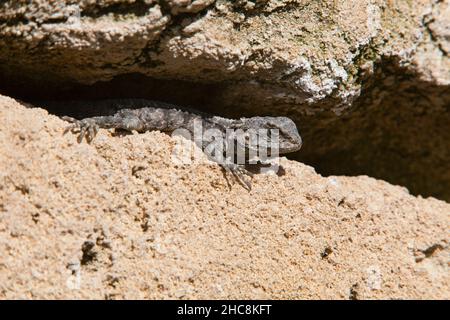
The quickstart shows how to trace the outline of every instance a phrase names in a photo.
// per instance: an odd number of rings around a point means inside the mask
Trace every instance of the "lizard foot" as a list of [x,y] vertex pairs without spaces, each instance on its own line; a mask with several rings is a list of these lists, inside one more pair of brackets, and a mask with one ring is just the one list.
[[253,173],[252,173],[247,170],[242,166],[232,163],[226,163],[221,166],[228,172],[232,173],[232,174],[240,184],[244,186],[247,190],[251,190],[251,184],[249,180],[248,181],[248,177],[253,177]]
[[80,144],[84,136],[89,144],[94,138],[98,132],[99,127],[98,126],[93,119],[88,119],[78,120],[70,117],[64,116],[62,119],[72,124],[65,128],[64,133],[65,134],[70,131],[73,133],[79,133],[77,140]]

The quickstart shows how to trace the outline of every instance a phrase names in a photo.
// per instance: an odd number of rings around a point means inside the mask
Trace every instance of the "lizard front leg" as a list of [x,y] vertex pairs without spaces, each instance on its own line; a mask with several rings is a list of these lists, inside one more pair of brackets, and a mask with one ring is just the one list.
[[245,169],[243,165],[240,165],[232,163],[221,163],[222,168],[227,172],[230,172],[236,179],[236,180],[248,190],[251,190],[251,184],[249,180],[248,181],[248,177],[253,177],[253,174],[249,171]]

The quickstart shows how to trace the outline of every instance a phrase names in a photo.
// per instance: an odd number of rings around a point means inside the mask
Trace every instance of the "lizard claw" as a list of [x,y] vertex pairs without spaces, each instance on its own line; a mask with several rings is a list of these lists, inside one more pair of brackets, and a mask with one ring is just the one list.
[[84,136],[89,144],[94,138],[98,132],[99,127],[98,126],[93,119],[88,119],[79,120],[66,116],[61,118],[71,124],[65,128],[64,133],[65,134],[70,131],[73,133],[79,133],[77,140],[80,144]]
[[247,170],[242,166],[232,163],[224,163],[226,164],[222,164],[222,166],[227,172],[231,172],[232,174],[236,179],[242,185],[248,190],[251,190],[251,184],[247,177],[253,177],[253,173],[252,173]]

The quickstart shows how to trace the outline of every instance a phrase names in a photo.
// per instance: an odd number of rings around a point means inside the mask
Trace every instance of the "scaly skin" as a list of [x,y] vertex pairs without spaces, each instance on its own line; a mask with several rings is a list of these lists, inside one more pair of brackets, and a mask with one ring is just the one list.
[[[209,130],[213,129],[223,137],[225,151],[231,138],[237,145],[245,150],[246,154],[251,151],[255,151],[259,147],[266,147],[270,145],[270,137],[265,140],[260,139],[256,141],[250,139],[250,143],[244,143],[249,141],[249,132],[263,129],[267,130],[278,129],[278,154],[284,154],[297,151],[301,148],[302,141],[295,124],[291,119],[284,117],[256,117],[236,119],[228,119],[216,116],[207,115],[193,110],[185,111],[177,106],[160,102],[142,99],[114,99],[87,102],[79,101],[75,104],[88,105],[93,108],[100,107],[118,111],[110,116],[102,116],[87,118],[80,120],[64,116],[63,119],[72,123],[65,131],[79,132],[78,142],[85,138],[88,142],[92,141],[100,128],[111,128],[142,132],[157,130],[169,133],[179,129],[184,129],[193,135],[195,129],[201,126],[202,136]],[[252,184],[244,177],[252,174],[247,171],[243,165],[234,163],[233,159],[227,159],[219,161],[209,155],[210,159],[218,163],[227,171],[232,173],[240,183],[250,189]],[[203,151],[212,140],[194,141]]]

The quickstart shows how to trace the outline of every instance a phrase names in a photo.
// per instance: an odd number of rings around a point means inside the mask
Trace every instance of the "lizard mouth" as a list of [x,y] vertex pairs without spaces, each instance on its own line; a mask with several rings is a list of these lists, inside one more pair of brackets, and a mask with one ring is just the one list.
[[298,151],[301,149],[303,143],[301,143],[297,145],[292,145],[292,146],[287,148],[283,150],[285,154],[286,153],[290,153]]
[[294,138],[288,139],[292,141],[290,141],[284,146],[283,147],[280,153],[290,153],[295,152],[300,150],[303,144],[302,137],[299,135]]

